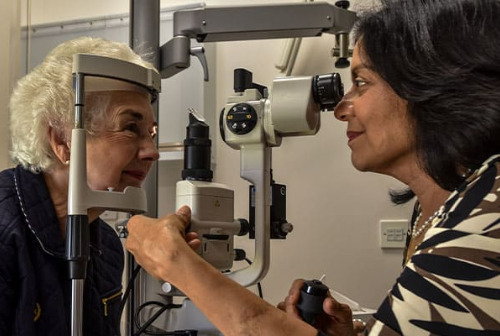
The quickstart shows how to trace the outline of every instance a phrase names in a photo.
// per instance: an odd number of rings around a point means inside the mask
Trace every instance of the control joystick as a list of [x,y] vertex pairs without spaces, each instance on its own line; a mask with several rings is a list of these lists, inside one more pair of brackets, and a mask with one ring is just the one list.
[[309,280],[304,282],[303,287],[302,285],[299,301],[297,305],[301,318],[310,325],[314,324],[317,316],[323,313],[323,302],[326,297],[329,290],[327,286],[323,284],[320,280]]

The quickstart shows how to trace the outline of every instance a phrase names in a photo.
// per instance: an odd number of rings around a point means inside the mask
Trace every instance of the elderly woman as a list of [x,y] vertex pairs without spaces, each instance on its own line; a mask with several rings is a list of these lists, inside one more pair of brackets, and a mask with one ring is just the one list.
[[[404,269],[364,332],[368,335],[500,335],[500,329],[500,240],[500,36],[500,0],[384,0],[378,9],[361,17],[355,32],[356,43],[351,68],[353,85],[336,108],[334,116],[346,123],[348,144],[352,152],[351,160],[356,169],[392,176],[408,185],[408,190],[392,196],[397,203],[417,198],[413,223],[410,231]],[[175,285],[188,296],[225,335],[323,335],[350,336],[360,329],[353,329],[352,313],[347,306],[327,297],[323,304],[324,315],[318,318],[314,328],[299,320],[296,306],[302,281],[295,281],[286,300],[280,306],[286,313],[271,306],[215,270],[191,250],[201,242],[191,233],[183,235],[191,214],[188,207],[183,207],[176,213],[157,221],[136,215],[128,224],[129,234],[126,247],[136,256],[136,260],[154,275]],[[148,249],[153,245],[161,248]]]
[[[12,148],[12,158],[18,167],[0,172],[0,259],[0,335],[68,335],[69,331],[71,288],[65,258],[65,231],[67,213],[69,164],[71,157],[70,135],[74,116],[74,95],[72,85],[72,56],[77,53],[95,54],[124,60],[149,68],[153,68],[126,45],[105,40],[85,37],[66,42],[55,48],[40,65],[18,82],[10,101]],[[153,163],[159,156],[153,140],[156,133],[156,124],[152,111],[150,94],[132,86],[118,84],[99,90],[94,90],[86,95],[85,125],[87,129],[87,161],[88,183],[92,190],[105,190],[110,187],[119,192],[128,186],[140,187]],[[123,248],[115,231],[99,218],[100,211],[89,211],[90,235],[90,259],[84,293],[83,329],[85,335],[118,335],[118,308],[122,290]]]

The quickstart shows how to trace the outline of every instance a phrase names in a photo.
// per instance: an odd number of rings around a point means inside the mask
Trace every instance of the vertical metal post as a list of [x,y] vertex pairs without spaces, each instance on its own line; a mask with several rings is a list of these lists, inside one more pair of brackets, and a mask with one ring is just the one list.
[[[130,0],[130,35],[129,46],[146,60],[150,62],[158,69],[160,65],[159,49],[160,7],[160,0]],[[158,217],[158,163],[155,162],[143,186],[146,191],[148,208],[146,215],[152,217]],[[139,304],[144,301],[145,295],[145,275],[142,271],[137,278],[136,283],[133,290],[134,294],[129,298],[128,311],[129,329],[131,334],[135,333],[136,329],[134,321],[134,313]],[[136,265],[131,254],[128,254],[128,276],[129,280]],[[155,119],[159,124],[158,101],[153,104],[153,111]],[[155,138],[156,146],[158,146],[158,137]]]
[[[70,323],[72,336],[79,336],[83,335],[83,305],[84,285],[87,274],[87,264],[89,257],[89,230],[87,213],[75,206],[80,200],[82,189],[82,183],[86,183],[86,170],[83,174],[78,174],[81,163],[86,161],[86,150],[85,133],[83,120],[84,106],[84,75],[77,73],[74,79],[75,101],[75,115],[72,136],[71,150],[72,154],[69,177],[68,202],[68,214],[66,222],[66,259],[68,263],[69,277],[71,280],[71,318]],[[83,175],[83,179],[76,179],[76,176],[82,177]]]
[[[130,15],[130,47],[140,55],[144,55],[143,58],[151,63],[158,69],[160,64],[159,49],[159,33],[160,11],[160,0],[131,0]],[[155,164],[148,176],[143,187],[146,189],[148,202],[148,211],[145,215],[157,217],[157,165]],[[158,122],[158,101],[153,104],[153,112]],[[158,136],[156,140],[158,145]]]

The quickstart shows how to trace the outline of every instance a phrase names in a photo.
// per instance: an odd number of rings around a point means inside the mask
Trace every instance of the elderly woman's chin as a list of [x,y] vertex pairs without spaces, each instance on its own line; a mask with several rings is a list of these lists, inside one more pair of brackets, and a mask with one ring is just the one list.
[[90,189],[95,190],[101,190],[105,191],[105,190],[117,192],[123,192],[126,187],[132,187],[141,188],[147,175],[146,174],[140,175],[132,173],[127,172],[123,172],[120,177],[118,181],[114,180],[115,181],[93,181],[89,180],[89,185]]

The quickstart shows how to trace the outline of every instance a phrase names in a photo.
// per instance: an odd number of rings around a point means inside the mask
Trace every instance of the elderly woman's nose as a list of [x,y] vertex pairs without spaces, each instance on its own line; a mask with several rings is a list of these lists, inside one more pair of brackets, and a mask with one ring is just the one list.
[[154,139],[148,136],[149,137],[143,137],[140,141],[141,143],[139,151],[139,158],[143,160],[148,160],[155,161],[159,159],[159,152],[155,143]]

